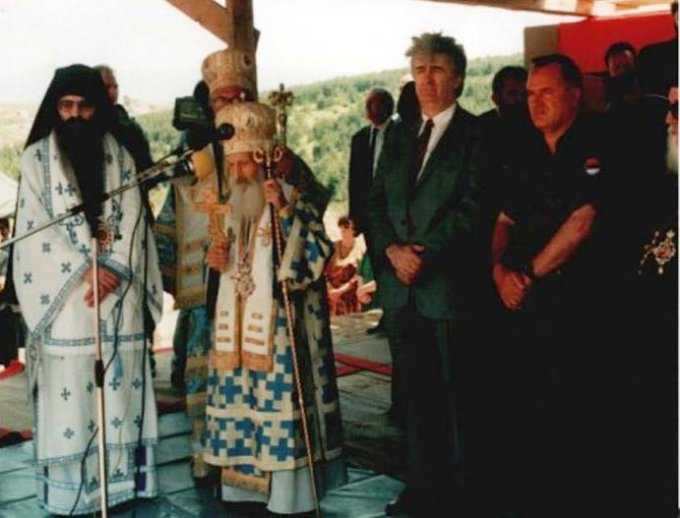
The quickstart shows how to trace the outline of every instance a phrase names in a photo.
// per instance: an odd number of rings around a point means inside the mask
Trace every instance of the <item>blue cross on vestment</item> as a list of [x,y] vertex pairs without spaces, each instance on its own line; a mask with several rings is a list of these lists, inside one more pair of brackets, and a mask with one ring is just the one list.
[[292,384],[285,381],[285,375],[282,373],[277,373],[273,381],[268,381],[266,384],[266,389],[273,392],[273,399],[276,401],[281,401],[284,394],[292,390]]
[[118,388],[121,384],[117,377],[115,377],[110,381],[109,386],[115,391],[117,391]]
[[71,273],[71,263],[69,262],[65,262],[67,263],[61,263],[61,273]]
[[40,149],[36,149],[35,155],[36,159],[40,162],[42,161],[42,154]]
[[305,250],[308,254],[307,259],[309,263],[315,263],[319,258],[319,250],[317,245],[313,242],[307,241],[304,246]]
[[64,387],[60,395],[64,400],[65,401],[67,401],[71,394],[67,387]]
[[133,388],[138,389],[142,386],[142,383],[140,379],[139,378],[135,378],[135,379],[132,383]]
[[92,393],[94,387],[94,383],[91,381],[87,383],[86,389],[88,393]]
[[123,422],[122,420],[121,420],[117,417],[116,417],[111,421],[111,425],[115,428],[119,428]]
[[[293,372],[292,357],[288,354],[279,354],[275,356],[277,365],[283,366],[285,374],[290,374]],[[285,321],[284,324],[285,326]]]
[[76,190],[71,184],[67,184],[65,188],[66,193],[70,196],[72,196],[75,194]]
[[224,396],[227,403],[234,403],[236,396],[243,394],[243,390],[241,386],[234,383],[234,378],[228,375],[224,380],[223,384],[220,388],[220,393]]
[[42,305],[48,305],[50,302],[50,298],[49,294],[44,294],[40,296],[40,300]]
[[90,433],[93,433],[96,427],[96,425],[94,421],[92,420],[91,419],[88,426],[88,431],[89,429]]
[[72,429],[68,428],[64,431],[63,436],[69,440],[75,435],[75,433]]
[[238,439],[234,441],[234,446],[227,449],[227,456],[248,456],[253,454],[251,448],[247,447],[244,439]]
[[137,428],[140,428],[142,424],[142,420],[141,415],[137,415],[134,420],[135,425],[136,423]]
[[226,449],[227,445],[226,440],[222,439],[217,433],[214,436],[208,439],[208,443],[214,454],[219,454],[219,451]]
[[64,191],[64,188],[61,182],[57,182],[59,183],[55,186],[55,191],[60,195],[62,195]]
[[32,282],[32,273],[28,272],[26,273],[24,273],[24,278],[23,283],[26,284],[31,284]]
[[238,432],[243,432],[240,434],[246,438],[252,437],[255,427],[253,423],[250,419],[244,419],[237,421],[235,427]]
[[26,230],[29,231],[33,229],[34,227],[34,221],[32,220],[28,220],[27,223]]
[[42,243],[42,252],[45,253],[50,253],[51,251],[51,245],[49,242],[46,242]]
[[288,440],[284,438],[280,438],[277,444],[273,446],[270,445],[269,449],[271,454],[276,456],[278,461],[283,461],[287,458],[293,455],[293,449],[288,446]]

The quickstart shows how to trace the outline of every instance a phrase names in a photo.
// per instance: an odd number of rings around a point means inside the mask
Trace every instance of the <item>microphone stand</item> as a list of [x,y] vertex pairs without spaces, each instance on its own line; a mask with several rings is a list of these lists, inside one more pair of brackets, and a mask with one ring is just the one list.
[[[157,183],[168,181],[183,177],[194,172],[193,164],[189,160],[191,156],[195,151],[189,150],[182,153],[176,161],[168,161],[169,158],[177,153],[174,151],[167,155],[151,167],[137,175],[135,181],[121,186],[109,192],[103,194],[100,201],[102,203],[116,196],[141,185],[149,183],[154,179],[158,179]],[[51,219],[20,235],[0,243],[0,250],[25,239],[84,211],[85,207],[83,203],[72,207],[65,212]],[[180,166],[185,168],[186,174],[179,175],[172,177],[161,177],[166,170]]]
[[98,423],[98,456],[100,480],[100,506],[102,518],[107,518],[108,508],[108,475],[106,453],[106,429],[104,382],[105,374],[102,350],[100,324],[100,312],[99,289],[98,283],[99,277],[98,255],[99,245],[97,237],[93,236],[91,241],[92,249],[93,279],[94,309],[93,313],[95,334],[95,381]]
[[[99,289],[99,268],[98,263],[99,243],[96,234],[91,238],[94,305],[93,316],[95,343],[95,358],[94,371],[98,420],[98,457],[100,481],[100,504],[102,518],[108,518],[108,477],[106,457],[106,422],[104,386],[105,376],[101,339]],[[189,157],[195,152],[191,149],[184,152],[175,150],[164,157],[151,167],[137,175],[135,181],[121,186],[102,195],[100,204],[126,191],[137,187],[161,176],[167,169],[181,167],[184,174],[171,177],[162,177],[158,183],[182,177],[195,171]],[[64,213],[48,221],[25,233],[8,240],[0,244],[1,249],[23,240],[82,212],[85,208],[84,204],[79,204],[71,208]],[[180,153],[179,158],[173,162],[167,159]]]

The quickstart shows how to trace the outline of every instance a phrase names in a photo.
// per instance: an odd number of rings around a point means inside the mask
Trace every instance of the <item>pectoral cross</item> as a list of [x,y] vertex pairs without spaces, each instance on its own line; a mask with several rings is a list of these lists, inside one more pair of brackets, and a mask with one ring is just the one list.
[[[202,192],[202,201],[193,201],[193,205],[196,210],[207,214],[209,222],[208,227],[208,233],[212,244],[225,244],[227,249],[227,256],[229,253],[229,249],[231,241],[231,232],[226,236],[222,228],[221,216],[231,213],[231,205],[219,203],[216,194],[212,191],[207,189]],[[228,270],[229,266],[224,268],[224,271]]]
[[274,91],[270,93],[269,98],[270,103],[275,109],[276,115],[277,139],[279,144],[286,147],[287,135],[287,108],[293,105],[294,96],[291,91],[286,91],[283,83],[281,83],[278,91]]

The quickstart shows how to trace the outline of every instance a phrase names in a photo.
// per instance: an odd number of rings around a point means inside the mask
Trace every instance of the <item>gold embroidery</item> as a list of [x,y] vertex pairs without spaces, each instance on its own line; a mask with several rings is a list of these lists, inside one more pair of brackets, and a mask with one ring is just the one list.
[[251,317],[257,320],[263,320],[264,318],[264,316],[262,314],[258,313],[252,313]]
[[227,330],[229,329],[229,325],[227,324],[219,324],[218,327],[219,330]]
[[216,340],[217,343],[229,343],[231,342],[231,338],[227,337],[217,337]]
[[272,237],[271,224],[269,223],[262,227],[257,228],[257,236],[262,238],[262,246],[266,247],[270,246],[272,241]]
[[246,337],[245,339],[244,337],[244,342],[260,346],[264,346],[265,344],[265,342],[261,340],[256,339],[251,337]]
[[247,330],[256,332],[260,333],[264,332],[263,331],[262,327],[257,326],[253,325],[248,325]]
[[677,248],[674,239],[676,235],[673,229],[669,229],[665,234],[664,239],[661,241],[661,232],[655,231],[651,242],[643,247],[644,253],[639,265],[638,274],[642,275],[642,268],[649,257],[652,256],[657,265],[657,271],[658,275],[662,275],[666,264],[677,254]]

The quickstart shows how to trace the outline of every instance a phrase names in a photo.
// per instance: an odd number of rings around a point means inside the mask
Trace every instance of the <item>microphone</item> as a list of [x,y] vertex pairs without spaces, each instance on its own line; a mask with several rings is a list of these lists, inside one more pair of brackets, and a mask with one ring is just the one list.
[[187,176],[191,176],[195,177],[199,180],[209,175],[215,168],[215,162],[211,150],[202,149],[194,152],[178,160],[170,169],[170,174],[166,173],[167,179],[170,180]]
[[[204,147],[200,150],[191,152],[187,152],[178,160],[165,166],[150,179],[143,184],[149,189],[159,184],[164,182],[177,180],[182,178],[191,177],[199,180],[204,178],[210,174],[215,170],[215,162],[211,150]],[[231,125],[222,125],[231,127],[233,132]]]
[[202,149],[209,144],[213,142],[229,140],[234,136],[235,132],[234,126],[228,123],[224,123],[216,128],[209,127],[193,128],[187,131],[187,144],[190,149],[197,151]]

